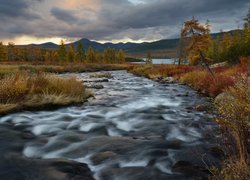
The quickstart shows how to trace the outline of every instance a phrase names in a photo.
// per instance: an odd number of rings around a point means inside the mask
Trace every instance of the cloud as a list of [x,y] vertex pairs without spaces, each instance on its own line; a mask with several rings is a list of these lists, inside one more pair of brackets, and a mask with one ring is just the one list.
[[153,40],[165,38],[175,38],[179,33],[182,23],[194,16],[204,23],[208,18],[212,25],[212,31],[235,29],[238,25],[242,25],[242,20],[250,6],[249,0],[170,0],[70,0],[72,1],[64,0],[1,0],[0,9],[0,19],[4,25],[0,26],[0,38],[9,39],[24,35],[26,36],[31,35],[39,38],[55,37],[72,38],[74,39],[84,37],[96,40],[104,41],[124,39],[141,40]]
[[29,10],[30,5],[35,2],[41,2],[41,0],[5,0],[1,0],[0,7],[0,19],[13,18],[18,17],[22,17],[29,18],[29,19],[33,18],[35,19],[40,17],[35,13],[33,13],[30,11]]
[[74,23],[78,21],[78,18],[75,16],[74,16],[72,11],[67,10],[56,7],[53,7],[51,10],[51,14],[56,18],[59,20],[63,21],[67,23]]

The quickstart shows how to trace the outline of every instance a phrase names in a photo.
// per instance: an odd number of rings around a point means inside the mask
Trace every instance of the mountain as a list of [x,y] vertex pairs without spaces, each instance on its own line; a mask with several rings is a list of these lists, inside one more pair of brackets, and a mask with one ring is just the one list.
[[46,42],[48,43],[38,44],[32,44],[28,45],[30,46],[46,49],[54,49],[58,48],[58,45],[54,43],[50,42]]
[[77,41],[69,44],[66,46],[74,45],[72,46],[77,47],[78,43],[80,42],[84,45],[84,49],[89,49],[87,48],[91,47],[97,50],[103,52],[101,51],[105,51],[103,50],[107,48],[122,49],[125,49],[123,50],[130,48],[136,47],[137,46],[141,44],[133,43],[102,43],[104,44],[100,43],[99,43],[95,41],[91,41],[85,38],[84,38]]
[[[147,52],[151,52],[152,56],[152,57],[159,58],[170,58],[177,57],[177,49],[179,41],[179,39],[165,39],[157,41],[152,42],[134,43],[129,42],[127,43],[101,43],[84,38],[81,39],[75,42],[67,44],[65,45],[68,47],[72,45],[76,48],[79,42],[80,42],[84,45],[84,49],[86,50],[90,47],[91,47],[101,52],[103,52],[105,48],[123,49],[128,57],[136,57],[140,58],[145,56]],[[54,49],[58,48],[58,45],[50,42],[46,43],[40,44],[32,44],[28,46],[33,46],[46,49]],[[231,30],[233,31],[226,32],[222,32],[211,34],[212,38],[218,38],[222,37],[225,33],[228,33],[232,35],[238,33],[242,33],[242,30]]]

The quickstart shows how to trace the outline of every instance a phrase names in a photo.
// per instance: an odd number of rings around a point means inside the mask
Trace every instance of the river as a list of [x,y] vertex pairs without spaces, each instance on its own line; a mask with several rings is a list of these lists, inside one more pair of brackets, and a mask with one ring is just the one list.
[[[8,115],[0,118],[1,137],[1,157],[5,158],[7,153],[20,151],[19,157],[27,158],[42,159],[61,158],[87,164],[95,179],[133,180],[150,179],[192,179],[196,177],[206,177],[209,173],[206,166],[218,165],[220,161],[219,155],[215,150],[218,142],[216,134],[217,126],[213,121],[214,115],[204,111],[197,111],[194,107],[201,104],[208,104],[207,97],[201,96],[187,86],[176,84],[161,84],[142,77],[137,77],[124,71],[114,71],[109,82],[101,82],[105,89],[94,90],[95,98],[90,100],[81,106],[64,108],[52,111],[22,112]],[[0,163],[0,169],[2,177],[13,177],[12,173],[5,172],[7,167],[13,168],[15,161],[12,157],[12,164],[7,166],[6,163]],[[91,73],[83,73],[81,74],[66,74],[61,76],[75,76],[80,80],[87,79]],[[14,134],[19,134],[17,138]]]

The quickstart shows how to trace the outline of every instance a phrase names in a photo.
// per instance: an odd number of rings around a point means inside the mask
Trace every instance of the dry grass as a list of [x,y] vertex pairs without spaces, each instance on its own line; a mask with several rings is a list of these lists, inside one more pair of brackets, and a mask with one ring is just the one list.
[[130,67],[129,72],[130,72],[136,75],[141,76],[147,77],[153,79],[151,78],[160,77],[178,76],[179,76],[184,73],[186,73],[192,71],[195,67],[183,65],[180,66],[176,65],[140,65],[138,66]]
[[229,87],[226,91],[216,98],[215,103],[216,106],[220,115],[217,121],[224,133],[225,138],[225,148],[224,148],[228,158],[224,163],[220,170],[215,171],[215,179],[233,179],[246,180],[250,178],[250,79],[246,74],[242,74],[244,75],[239,76],[234,79],[235,83],[233,86]]
[[250,167],[249,165],[240,163],[238,160],[234,159],[231,159],[224,162],[223,167],[222,169],[215,168],[211,169],[211,171],[213,174],[213,176],[209,179],[222,180],[248,180],[250,177]]
[[74,104],[84,102],[92,94],[87,91],[82,83],[78,81],[73,77],[66,79],[61,78],[54,76],[41,73],[36,74],[26,73],[23,72],[12,75],[8,75],[1,79],[0,80],[0,113],[5,113],[19,109],[35,108],[44,107],[47,105],[52,108],[54,106],[62,106],[70,104]]

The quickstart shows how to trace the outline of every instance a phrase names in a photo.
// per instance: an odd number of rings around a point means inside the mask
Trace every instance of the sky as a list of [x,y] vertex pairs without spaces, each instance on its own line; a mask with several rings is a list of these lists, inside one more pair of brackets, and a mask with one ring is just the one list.
[[50,42],[59,43],[61,39],[70,42],[83,38],[94,40],[101,42],[134,42],[153,41],[163,39],[178,38],[179,33],[183,22],[190,19],[195,16],[202,24],[209,20],[211,24],[211,28],[212,32],[226,31],[242,27],[243,19],[247,13],[250,6],[250,0],[0,0],[0,41],[5,43],[10,42],[17,44],[24,44]]

